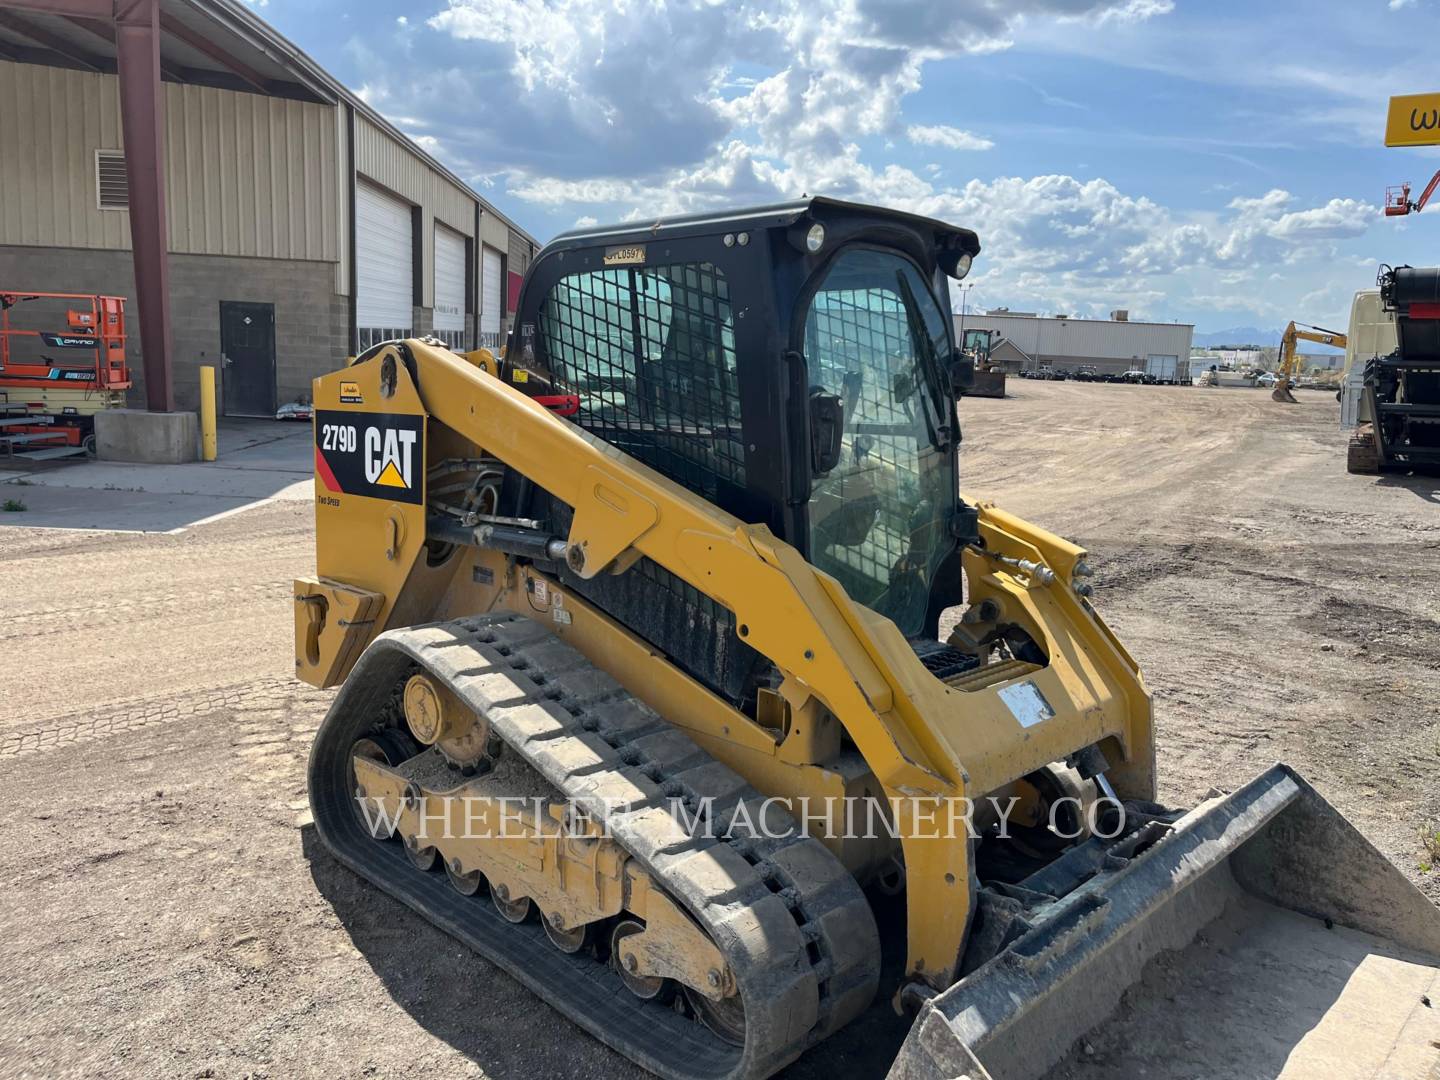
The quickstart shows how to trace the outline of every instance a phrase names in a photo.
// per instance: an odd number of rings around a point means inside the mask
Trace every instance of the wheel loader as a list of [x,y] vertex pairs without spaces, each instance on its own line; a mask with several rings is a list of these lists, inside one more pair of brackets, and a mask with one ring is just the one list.
[[[973,231],[889,210],[811,197],[795,203],[569,232],[545,247],[525,276],[508,347],[462,356],[426,339],[382,343],[314,385],[317,575],[295,582],[296,675],[339,691],[315,738],[307,779],[317,831],[335,859],[510,974],[584,1030],[659,1077],[753,1080],[776,1073],[871,1009],[898,1011],[913,1021],[887,1073],[896,1080],[1039,1077],[1109,1014],[1150,963],[1227,928],[1290,927],[1284,958],[1253,959],[1254,985],[1280,1004],[1333,980],[1336,955],[1360,957],[1291,1057],[1324,1076],[1422,1076],[1440,1037],[1428,1005],[1440,943],[1437,910],[1298,775],[1281,764],[1186,811],[1158,805],[1152,702],[1136,663],[1098,613],[1085,550],[960,489],[956,393],[971,374],[953,339],[946,279],[964,277],[981,247]],[[896,960],[882,966],[884,920],[900,922]]]

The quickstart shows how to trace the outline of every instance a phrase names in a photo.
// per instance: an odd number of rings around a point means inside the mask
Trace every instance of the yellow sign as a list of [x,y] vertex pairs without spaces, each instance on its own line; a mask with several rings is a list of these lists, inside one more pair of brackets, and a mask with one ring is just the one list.
[[1440,144],[1440,93],[1395,96],[1390,99],[1386,130],[1385,145],[1390,146],[1416,146]]

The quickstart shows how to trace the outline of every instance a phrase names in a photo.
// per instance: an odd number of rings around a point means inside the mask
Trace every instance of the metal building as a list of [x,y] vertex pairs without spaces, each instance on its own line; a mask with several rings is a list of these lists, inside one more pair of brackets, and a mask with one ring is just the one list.
[[[1012,372],[1048,368],[1073,372],[1088,368],[1102,375],[1134,369],[1163,373],[1168,380],[1170,371],[1180,375],[1189,359],[1194,326],[1187,324],[1130,321],[1125,311],[1115,311],[1110,319],[1086,319],[1012,312],[1007,309],[995,309],[981,313],[970,312],[963,316],[964,329],[989,329],[993,332],[991,357]],[[957,335],[962,325],[962,315],[955,315]]]
[[199,364],[221,367],[221,410],[232,415],[272,415],[279,404],[308,395],[312,379],[378,339],[431,332],[459,349],[502,342],[519,281],[538,248],[532,238],[236,0],[0,0],[0,261],[0,290],[111,293],[130,298],[133,402],[158,410],[196,407]]

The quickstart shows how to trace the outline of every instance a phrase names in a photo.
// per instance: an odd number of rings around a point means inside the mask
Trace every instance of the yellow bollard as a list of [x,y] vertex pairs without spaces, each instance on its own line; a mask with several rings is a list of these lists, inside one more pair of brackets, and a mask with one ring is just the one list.
[[214,461],[217,456],[215,372],[214,366],[200,366],[200,421],[202,440],[202,457],[204,461]]

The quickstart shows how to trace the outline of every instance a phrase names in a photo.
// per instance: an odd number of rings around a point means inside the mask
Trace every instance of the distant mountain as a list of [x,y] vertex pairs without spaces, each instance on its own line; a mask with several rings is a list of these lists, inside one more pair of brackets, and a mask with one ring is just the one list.
[[1263,330],[1252,327],[1239,327],[1204,333],[1196,331],[1192,340],[1193,346],[1206,348],[1233,347],[1248,345],[1278,347],[1283,331],[1279,329]]

